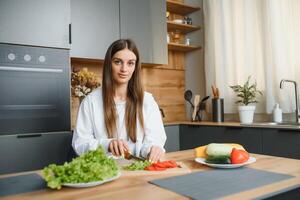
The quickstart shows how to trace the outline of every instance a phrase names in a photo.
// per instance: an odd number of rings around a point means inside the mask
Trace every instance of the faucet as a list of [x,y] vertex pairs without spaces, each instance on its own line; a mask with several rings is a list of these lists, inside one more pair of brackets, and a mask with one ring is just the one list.
[[297,82],[292,80],[290,80],[282,79],[280,82],[280,89],[283,89],[283,86],[284,82],[289,82],[294,84],[295,90],[295,94],[296,110],[296,123],[300,123],[299,109],[298,102],[298,96],[297,92],[298,94],[297,90],[298,92],[297,86]]

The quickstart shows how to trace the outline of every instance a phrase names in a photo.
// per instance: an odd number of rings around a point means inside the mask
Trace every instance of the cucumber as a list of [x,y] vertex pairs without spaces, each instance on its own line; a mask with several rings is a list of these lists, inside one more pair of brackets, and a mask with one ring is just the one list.
[[206,163],[217,164],[231,164],[230,157],[228,156],[208,156],[205,161]]

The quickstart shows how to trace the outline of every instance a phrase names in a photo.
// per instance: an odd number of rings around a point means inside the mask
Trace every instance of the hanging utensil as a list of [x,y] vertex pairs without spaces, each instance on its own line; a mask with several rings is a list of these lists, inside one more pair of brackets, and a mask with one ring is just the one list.
[[189,102],[192,107],[194,107],[193,103],[191,101],[193,95],[191,90],[186,90],[184,94],[184,96],[185,100]]

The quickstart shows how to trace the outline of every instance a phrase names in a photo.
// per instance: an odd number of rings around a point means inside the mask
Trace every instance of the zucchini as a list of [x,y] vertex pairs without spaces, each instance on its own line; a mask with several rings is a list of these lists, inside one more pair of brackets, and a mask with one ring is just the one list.
[[212,143],[208,145],[207,144],[206,152],[208,156],[225,156],[230,157],[231,152],[233,147],[231,145],[225,144],[216,143]]

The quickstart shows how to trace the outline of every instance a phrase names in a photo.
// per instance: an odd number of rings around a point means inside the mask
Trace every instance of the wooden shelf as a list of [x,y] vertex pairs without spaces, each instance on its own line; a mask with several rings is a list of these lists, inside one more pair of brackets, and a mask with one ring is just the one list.
[[171,0],[167,0],[167,11],[178,14],[182,15],[186,15],[196,11],[200,10],[200,7],[188,5],[183,3],[176,2]]
[[187,52],[197,50],[202,48],[199,46],[188,45],[173,43],[168,43],[168,48],[169,50],[173,50]]
[[200,29],[200,27],[198,26],[191,25],[185,24],[181,24],[175,23],[171,21],[167,21],[167,26],[168,32],[175,31],[177,30],[184,34],[195,31]]

